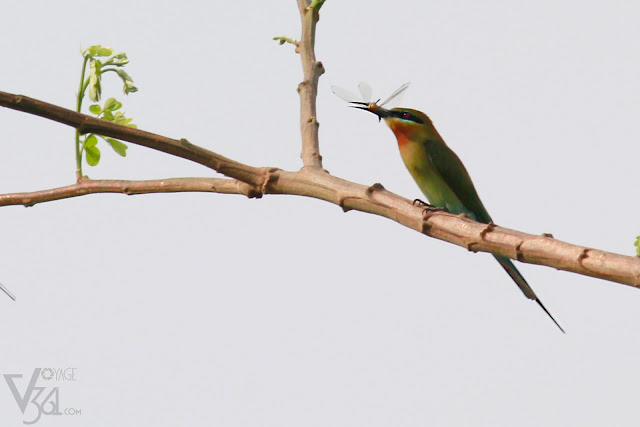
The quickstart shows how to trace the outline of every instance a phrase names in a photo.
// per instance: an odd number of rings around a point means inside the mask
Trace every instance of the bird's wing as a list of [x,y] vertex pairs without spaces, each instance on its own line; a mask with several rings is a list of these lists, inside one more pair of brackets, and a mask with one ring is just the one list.
[[484,223],[490,223],[491,219],[488,213],[478,195],[471,179],[466,169],[459,158],[446,144],[441,141],[427,141],[426,146],[428,154],[434,167],[449,187],[470,212],[475,216],[477,221]]

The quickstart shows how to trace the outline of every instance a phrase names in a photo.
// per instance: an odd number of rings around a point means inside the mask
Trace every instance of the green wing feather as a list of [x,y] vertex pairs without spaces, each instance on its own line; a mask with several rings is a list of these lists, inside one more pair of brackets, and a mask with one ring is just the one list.
[[434,168],[468,210],[467,212],[451,212],[456,214],[465,213],[472,214],[478,222],[487,223],[492,222],[488,213],[478,195],[471,179],[465,167],[459,158],[444,142],[435,140],[429,140],[425,142],[426,150]]

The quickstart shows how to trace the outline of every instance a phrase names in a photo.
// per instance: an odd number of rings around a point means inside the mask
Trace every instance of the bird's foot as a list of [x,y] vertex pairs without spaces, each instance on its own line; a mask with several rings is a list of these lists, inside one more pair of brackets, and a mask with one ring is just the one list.
[[415,199],[413,202],[413,205],[423,207],[427,210],[433,212],[449,212],[447,208],[445,207],[438,207],[425,202],[419,199]]
[[446,207],[440,207],[432,205],[423,201],[419,199],[415,199],[413,203],[414,206],[419,206],[423,208],[422,212],[423,220],[427,220],[432,214],[439,212],[450,212]]

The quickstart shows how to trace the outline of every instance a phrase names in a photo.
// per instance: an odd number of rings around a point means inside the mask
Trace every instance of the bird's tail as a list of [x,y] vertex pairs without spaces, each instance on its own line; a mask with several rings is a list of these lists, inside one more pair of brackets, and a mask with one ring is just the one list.
[[561,331],[565,333],[564,329],[559,324],[542,303],[533,290],[528,284],[522,275],[511,261],[510,259],[503,257],[494,255],[495,258],[518,286],[527,298],[535,300]]

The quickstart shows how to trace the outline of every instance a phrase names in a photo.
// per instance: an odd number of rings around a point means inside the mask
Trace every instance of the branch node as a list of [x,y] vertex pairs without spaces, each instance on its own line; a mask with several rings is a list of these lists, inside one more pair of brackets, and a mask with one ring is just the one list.
[[547,238],[551,238],[553,239],[554,237],[552,233],[542,233],[541,236]]
[[429,223],[427,222],[427,218],[423,218],[421,232],[426,235],[429,236],[431,236],[431,230],[433,226]]
[[478,245],[478,242],[472,241],[466,244],[466,249],[471,252],[476,253],[479,251],[473,248]]
[[521,246],[523,245],[524,241],[525,240],[521,240],[518,244],[515,249],[516,253],[516,259],[521,262],[524,262],[524,255],[521,250]]
[[582,266],[584,268],[583,262],[582,261],[588,257],[589,248],[583,248],[581,252],[578,256],[578,264]]
[[274,175],[274,172],[276,172],[280,169],[276,168],[269,168],[267,169],[266,169],[264,174],[264,178],[261,185],[260,186],[259,192],[260,196],[256,196],[256,198],[261,198],[263,194],[267,194],[268,189],[268,185],[269,185]]
[[346,208],[345,203],[348,198],[349,197],[341,196],[340,196],[338,200],[338,204],[345,214],[346,213],[353,209],[348,207],[347,206]]
[[492,222],[494,221],[490,221],[485,227],[484,229],[480,231],[480,236],[482,240],[484,240],[487,233],[494,231],[495,227],[495,223]]
[[367,196],[371,196],[375,191],[384,191],[385,189],[381,183],[374,183],[374,184],[367,188],[366,190],[366,194]]
[[300,93],[302,89],[302,87],[306,85],[310,85],[310,84],[308,80],[303,80],[298,84],[297,89],[296,89],[298,93]]

